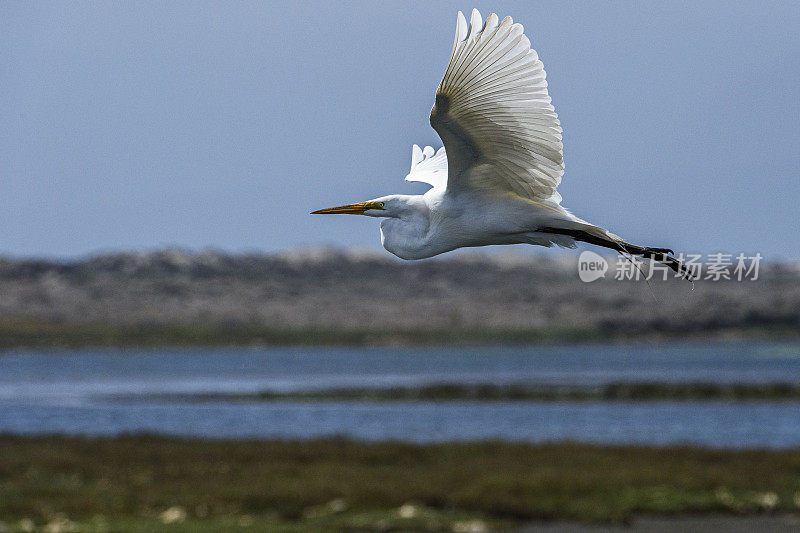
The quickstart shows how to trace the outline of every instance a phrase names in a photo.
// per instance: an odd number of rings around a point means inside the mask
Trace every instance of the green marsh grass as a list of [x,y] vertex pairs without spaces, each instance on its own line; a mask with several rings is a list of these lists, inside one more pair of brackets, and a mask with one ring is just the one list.
[[484,384],[443,383],[405,387],[367,388],[343,388],[289,391],[266,391],[247,393],[202,393],[154,395],[158,398],[192,401],[327,401],[502,401],[697,401],[710,400],[733,401],[775,401],[800,399],[800,385],[787,382],[772,382],[763,384],[694,382],[686,383],[654,382],[616,382],[603,385],[541,385],[521,383],[504,385]]
[[294,531],[406,529],[452,530],[454,525],[477,523],[499,528],[529,521],[561,519],[595,523],[623,523],[638,514],[797,512],[800,501],[800,450],[715,450],[686,447],[612,447],[562,443],[537,445],[499,442],[417,445],[398,443],[363,443],[337,439],[305,441],[205,441],[149,436],[98,438],[0,436],[0,521],[11,527],[25,519],[41,526],[61,519],[89,530],[99,523],[114,531],[204,531],[247,528],[251,531]]

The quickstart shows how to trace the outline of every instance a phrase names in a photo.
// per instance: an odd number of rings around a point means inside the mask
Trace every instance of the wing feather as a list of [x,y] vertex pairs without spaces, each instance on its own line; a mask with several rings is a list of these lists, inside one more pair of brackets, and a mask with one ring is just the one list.
[[447,158],[445,148],[441,147],[438,151],[434,151],[433,147],[427,146],[422,150],[416,143],[412,148],[412,159],[410,171],[405,180],[411,182],[422,182],[427,183],[434,187],[445,188],[447,184],[448,166]]
[[444,161],[447,173],[447,188],[453,190],[472,188],[513,193],[538,202],[561,202],[556,190],[564,171],[561,126],[547,90],[546,74],[537,54],[524,34],[524,28],[507,17],[498,23],[498,17],[491,13],[484,23],[478,11],[473,9],[468,26],[463,13],[458,14],[455,40],[450,60],[436,95],[436,102],[431,113],[431,124],[440,136],[449,155]]

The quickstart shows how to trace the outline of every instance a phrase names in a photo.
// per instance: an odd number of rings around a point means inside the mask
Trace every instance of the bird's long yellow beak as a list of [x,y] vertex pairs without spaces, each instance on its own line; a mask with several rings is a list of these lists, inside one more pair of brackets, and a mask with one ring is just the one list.
[[312,214],[364,214],[365,211],[374,209],[383,210],[384,206],[383,202],[368,201],[366,202],[361,202],[323,209],[309,213]]

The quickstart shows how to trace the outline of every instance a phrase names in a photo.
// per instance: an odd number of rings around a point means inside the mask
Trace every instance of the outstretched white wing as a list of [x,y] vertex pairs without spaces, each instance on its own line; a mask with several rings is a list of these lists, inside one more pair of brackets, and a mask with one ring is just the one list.
[[444,143],[449,161],[448,190],[475,188],[496,191],[510,192],[534,201],[559,203],[561,199],[556,190],[564,170],[562,152],[561,127],[548,94],[543,66],[521,26],[508,17],[498,24],[498,17],[491,13],[483,25],[479,11],[473,9],[469,27],[461,11],[458,16],[455,40],[450,60],[438,90],[429,121]]
[[436,152],[431,146],[426,146],[423,151],[418,145],[414,144],[412,148],[412,159],[410,171],[405,180],[411,182],[422,182],[427,183],[435,188],[439,187],[444,188],[447,184],[447,176],[448,168],[447,157],[443,146]]

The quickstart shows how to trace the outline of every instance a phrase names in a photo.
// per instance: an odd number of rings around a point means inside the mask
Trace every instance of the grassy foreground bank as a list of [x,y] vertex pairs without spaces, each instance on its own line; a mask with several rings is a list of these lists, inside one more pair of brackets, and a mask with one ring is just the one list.
[[35,348],[209,346],[348,345],[356,346],[375,345],[418,345],[524,343],[556,343],[608,341],[616,342],[702,339],[706,340],[755,339],[800,339],[800,327],[790,323],[775,323],[735,328],[710,326],[686,327],[651,326],[644,328],[623,329],[611,326],[601,328],[587,327],[566,328],[560,327],[503,329],[448,326],[440,328],[355,328],[273,327],[258,323],[229,323],[119,324],[100,322],[65,322],[30,319],[0,320],[0,349]]
[[[456,328],[426,329],[416,328],[382,329],[283,327],[272,327],[262,324],[232,323],[154,324],[132,325],[107,323],[55,322],[32,320],[0,321],[0,349],[22,348],[143,347],[183,346],[318,345],[399,345],[518,343],[527,342],[573,342],[617,339],[612,333],[604,333],[590,329],[522,329],[514,330],[473,328],[468,330]],[[787,335],[800,337],[800,330],[787,330]]]
[[256,531],[415,530],[469,531],[487,527],[504,527],[535,520],[567,519],[588,522],[622,522],[637,514],[676,514],[706,512],[753,514],[773,511],[797,512],[800,505],[800,451],[727,451],[680,447],[665,448],[611,447],[571,444],[530,445],[497,442],[421,445],[390,443],[360,443],[343,440],[289,441],[195,441],[149,436],[90,439],[82,438],[1,436],[0,441],[0,520],[7,529],[58,528],[62,531],[199,531],[244,530]]

